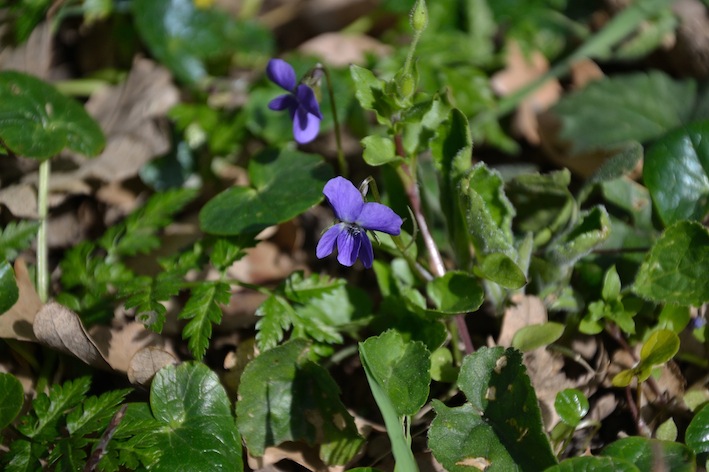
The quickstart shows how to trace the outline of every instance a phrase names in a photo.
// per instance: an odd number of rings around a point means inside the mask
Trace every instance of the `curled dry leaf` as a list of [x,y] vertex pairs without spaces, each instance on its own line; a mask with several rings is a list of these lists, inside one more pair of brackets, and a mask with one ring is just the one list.
[[105,326],[95,326],[90,329],[89,332],[94,342],[101,352],[111,367],[113,369],[120,372],[127,373],[130,365],[131,360],[137,352],[146,347],[151,346],[164,349],[164,339],[158,334],[150,330],[146,329],[142,323],[134,322],[130,322],[118,328]]
[[35,317],[33,328],[36,338],[42,343],[65,354],[73,355],[92,367],[110,370],[110,366],[94,342],[85,329],[78,315],[61,304],[54,302],[50,302],[42,307]]
[[141,167],[152,158],[168,151],[170,146],[168,133],[157,124],[156,120],[165,116],[168,110],[178,102],[179,96],[177,88],[172,84],[170,72],[147,59],[136,59],[129,75],[124,83],[113,87],[105,87],[94,93],[86,104],[86,109],[100,124],[107,137],[106,149],[96,158],[88,160],[77,156],[81,166],[77,173],[79,178],[93,177],[108,182],[120,181],[135,176]]
[[43,306],[31,280],[25,263],[22,258],[17,258],[14,264],[15,279],[19,290],[19,294],[18,301],[5,313],[0,316],[0,338],[9,338],[24,341],[31,341],[36,342],[37,340],[32,327],[35,317]]
[[127,372],[129,381],[134,384],[145,386],[149,384],[156,373],[162,368],[171,364],[177,364],[177,359],[171,354],[165,350],[152,346],[148,346],[138,351],[131,359]]
[[45,21],[33,29],[32,33],[26,42],[20,45],[15,48],[7,47],[0,49],[0,70],[15,70],[28,73],[43,79],[48,79],[51,62],[51,48],[53,35],[49,22]]

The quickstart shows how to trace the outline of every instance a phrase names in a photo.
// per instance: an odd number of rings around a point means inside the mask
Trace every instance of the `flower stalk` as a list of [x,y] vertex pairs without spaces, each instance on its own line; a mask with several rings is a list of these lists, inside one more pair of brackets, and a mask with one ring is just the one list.
[[47,235],[48,199],[48,194],[50,170],[50,159],[45,159],[40,163],[39,170],[38,195],[38,213],[40,225],[38,229],[37,246],[37,289],[40,300],[44,303],[48,302],[49,286],[49,277],[48,258]]

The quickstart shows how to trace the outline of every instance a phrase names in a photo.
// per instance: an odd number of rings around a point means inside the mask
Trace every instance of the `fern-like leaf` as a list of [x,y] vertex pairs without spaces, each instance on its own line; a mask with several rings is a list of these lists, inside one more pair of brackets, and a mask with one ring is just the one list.
[[285,330],[289,329],[293,321],[297,316],[295,312],[288,302],[282,296],[272,295],[261,304],[256,313],[260,318],[256,326],[257,331],[256,335],[256,339],[259,350],[264,351],[277,346],[279,342],[283,340]]
[[0,233],[0,260],[12,260],[16,258],[19,252],[27,248],[36,234],[39,223],[31,221],[21,221],[16,223],[12,222],[7,225]]
[[166,301],[179,293],[183,283],[181,277],[168,272],[159,274],[155,279],[145,276],[138,277],[122,286],[118,294],[125,299],[125,305],[126,309],[135,308],[136,318],[152,330],[156,332],[161,332],[165,321],[166,308],[161,302]]
[[190,320],[183,330],[183,339],[188,339],[188,346],[194,358],[200,360],[204,355],[209,344],[212,332],[212,325],[221,323],[222,311],[218,304],[227,304],[231,296],[229,284],[220,283],[204,283],[194,289],[179,318]]

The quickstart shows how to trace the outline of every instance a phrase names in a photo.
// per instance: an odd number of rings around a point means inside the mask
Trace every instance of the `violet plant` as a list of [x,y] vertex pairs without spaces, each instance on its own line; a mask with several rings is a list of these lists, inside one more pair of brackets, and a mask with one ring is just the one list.
[[[188,0],[134,0],[132,10],[139,39],[192,96],[169,112],[178,142],[174,152],[145,165],[140,178],[155,191],[139,208],[106,228],[102,236],[63,249],[54,272],[49,270],[47,231],[50,160],[65,149],[88,155],[99,154],[106,141],[95,121],[73,100],[39,79],[17,72],[0,72],[0,143],[5,159],[39,159],[39,223],[13,221],[0,232],[0,330],[7,359],[18,359],[15,372],[0,372],[0,464],[4,470],[248,470],[272,456],[292,458],[309,470],[417,472],[421,456],[445,470],[689,470],[706,461],[709,408],[687,395],[682,406],[664,393],[654,373],[678,359],[705,372],[706,360],[693,355],[685,340],[705,341],[704,305],[709,301],[706,184],[709,132],[706,96],[694,84],[658,73],[608,78],[562,99],[554,110],[570,140],[584,152],[599,144],[611,158],[577,189],[568,170],[509,173],[477,157],[472,138],[505,150],[512,148],[499,120],[545,80],[564,74],[578,59],[623,52],[624,39],[670,8],[659,0],[646,0],[627,8],[536,82],[505,98],[490,99],[487,75],[500,61],[488,53],[497,41],[485,21],[509,21],[509,33],[523,36],[535,14],[514,23],[515,14],[496,2],[440,3],[413,1],[406,32],[413,34],[407,48],[370,64],[336,71],[299,55],[275,60],[269,34],[254,23],[233,21],[213,7]],[[293,227],[304,251],[283,250],[302,267],[270,280],[253,281],[239,266],[272,242],[263,237]],[[231,60],[245,61],[287,93],[274,97],[274,86],[259,78],[249,84],[248,102],[235,108],[220,94],[234,84],[215,75]],[[609,434],[590,412],[609,391],[619,399],[617,410],[632,434]],[[635,363],[602,370],[607,360],[576,352],[580,336],[617,348]],[[110,341],[126,338],[118,316],[143,324],[139,337],[164,340],[117,356]],[[37,231],[37,297],[23,259]],[[258,298],[252,325],[240,325],[233,306]],[[585,372],[577,380],[553,371],[540,386],[543,362]],[[533,305],[544,319],[506,334],[512,318],[531,314]],[[15,374],[28,370],[36,376],[32,399]],[[343,150],[344,129],[360,139],[361,153]],[[325,147],[318,136],[335,135],[337,171]],[[383,456],[375,450],[376,430],[385,431],[391,448]],[[200,231],[170,240],[183,217]],[[79,374],[56,381],[56,372],[87,372],[108,372],[94,378]],[[630,112],[621,119],[608,112],[619,99]],[[451,31],[460,9],[466,12],[467,28]],[[643,159],[643,184],[628,178]],[[327,94],[320,100],[316,84],[323,76]],[[112,388],[101,382],[108,375],[117,384],[134,388]],[[295,69],[311,71],[299,82]],[[362,428],[369,421],[385,428]],[[352,176],[364,179],[361,191]]]

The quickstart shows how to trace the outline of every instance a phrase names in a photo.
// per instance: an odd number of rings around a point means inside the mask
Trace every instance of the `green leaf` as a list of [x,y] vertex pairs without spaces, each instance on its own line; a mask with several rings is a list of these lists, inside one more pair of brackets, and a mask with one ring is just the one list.
[[583,212],[574,226],[549,248],[549,256],[551,260],[560,266],[569,267],[581,258],[603,243],[610,236],[610,223],[609,216],[605,208],[601,206],[596,206],[587,212]]
[[248,171],[252,187],[235,186],[219,194],[207,203],[200,212],[200,225],[204,232],[221,235],[235,235],[245,233],[255,233],[269,226],[287,221],[323,200],[322,190],[325,184],[332,176],[332,169],[322,161],[322,157],[286,149],[280,151],[266,150],[251,160]]
[[14,375],[7,373],[0,373],[0,430],[2,430],[13,421],[20,412],[24,402],[24,391],[21,383]]
[[[528,232],[539,233],[545,230],[555,232],[564,227],[571,217],[574,206],[573,198],[568,189],[571,179],[571,173],[566,169],[550,173],[548,174],[522,174],[511,179],[505,186],[505,192],[516,212],[515,227],[524,233]],[[514,212],[509,218],[515,216]]]
[[322,274],[311,274],[306,278],[303,271],[298,271],[291,274],[284,282],[284,293],[289,300],[300,303],[306,303],[312,298],[321,296],[347,284],[346,279],[335,278]]
[[559,464],[544,470],[546,472],[640,472],[642,471],[631,463],[621,458],[611,457],[582,456],[580,457],[574,457],[563,461]]
[[19,299],[19,290],[16,283],[14,271],[10,263],[6,261],[2,261],[0,264],[0,315],[1,315],[10,309]]
[[[469,403],[451,409],[435,398],[432,403],[436,415],[429,430],[429,445],[436,459],[450,472],[470,472],[478,470],[483,470],[487,472],[501,472],[519,470],[528,470],[524,468],[525,461],[517,462],[492,426],[486,423],[474,406]],[[543,470],[530,467],[529,470]]]
[[150,406],[159,426],[154,432],[156,443],[154,448],[160,452],[160,458],[154,470],[163,471],[188,470],[243,470],[240,439],[231,410],[231,403],[217,375],[206,366],[199,363],[184,363],[178,366],[170,365],[158,371],[151,385]]
[[433,301],[436,311],[448,314],[456,314],[476,311],[481,305],[484,299],[484,293],[476,278],[468,273],[460,271],[449,271],[444,276],[435,278],[427,284],[426,289],[428,297]]
[[229,285],[225,283],[203,283],[196,287],[178,318],[190,320],[183,329],[183,339],[189,339],[188,346],[195,359],[201,360],[207,349],[212,332],[212,324],[218,325],[222,319],[222,311],[218,304],[228,304],[231,297],[231,290]]
[[503,287],[515,290],[519,289],[528,283],[524,273],[517,263],[504,253],[492,253],[483,258],[481,262],[473,268],[476,274],[485,279],[496,283]]
[[709,452],[709,404],[705,404],[695,415],[687,428],[685,435],[685,442],[696,454],[700,454]]
[[547,322],[547,323],[528,325],[521,328],[517,331],[513,337],[512,344],[513,347],[523,352],[527,352],[551,344],[560,338],[564,331],[565,325],[554,322]]
[[667,470],[679,472],[692,472],[696,470],[694,453],[686,446],[676,442],[645,438],[636,436],[623,438],[611,443],[603,449],[602,455],[621,459],[633,463],[640,471],[648,471],[657,468],[659,464]]
[[290,328],[293,319],[297,316],[295,312],[288,302],[282,297],[271,294],[256,310],[256,315],[259,319],[256,325],[256,339],[258,347],[262,352],[275,347],[283,340],[284,335],[284,331]]
[[319,446],[319,456],[327,464],[345,464],[356,454],[363,442],[357,431],[353,420],[338,397],[339,388],[326,370],[308,359],[309,343],[302,339],[295,339],[262,353],[246,366],[239,387],[239,400],[236,405],[237,424],[251,455],[262,456],[267,447],[278,445],[286,441],[303,441],[311,445]]
[[640,362],[652,366],[663,364],[672,359],[679,349],[680,343],[679,337],[673,332],[669,330],[657,330],[651,334],[643,345],[640,354]]
[[405,341],[399,333],[393,330],[389,330],[376,337],[371,337],[359,345],[360,355],[374,381],[380,385],[392,403],[398,416],[408,416],[416,414],[427,400],[429,391],[430,379],[430,354],[422,342],[414,341]]
[[89,388],[91,381],[89,377],[82,377],[72,381],[68,381],[61,385],[53,385],[49,391],[49,395],[40,392],[32,404],[33,410],[24,417],[18,426],[18,430],[26,436],[35,440],[52,440],[59,436],[59,423],[65,413],[81,403]]
[[586,87],[561,99],[553,110],[560,118],[562,122],[561,138],[573,144],[574,152],[578,153],[593,149],[615,147],[632,141],[645,142],[659,138],[666,132],[687,122],[691,113],[696,95],[696,84],[692,81],[676,81],[662,72],[654,71],[647,73],[637,73],[606,78],[591,83]]
[[491,348],[483,347],[475,353],[464,358],[458,380],[458,384],[474,408],[479,411],[485,423],[490,426],[509,454],[522,470],[542,470],[557,463],[543,427],[538,401],[522,361],[521,353],[515,349]]
[[14,153],[27,157],[38,159],[46,159],[56,155],[66,148],[87,156],[95,156],[105,147],[105,138],[100,128],[79,103],[63,95],[52,86],[36,77],[15,71],[1,71],[0,76],[0,140]]
[[666,135],[649,147],[645,157],[643,169],[643,179],[649,190],[658,213],[663,222],[667,226],[684,219],[701,221],[709,211],[709,121],[702,121],[685,126]]
[[256,52],[263,56],[268,55],[272,48],[272,40],[269,34],[261,27],[246,22],[238,23],[227,13],[211,7],[198,7],[192,0],[137,0],[132,4],[133,16],[138,31],[153,55],[169,68],[180,80],[191,83],[197,82],[208,76],[207,65],[221,60],[228,65],[229,55],[241,50],[252,54]]
[[162,302],[166,301],[178,294],[183,284],[182,280],[169,272],[162,272],[154,279],[145,276],[137,277],[125,283],[119,290],[119,296],[125,299],[125,309],[135,308],[136,319],[155,332],[161,332],[165,321],[166,309]]
[[393,141],[390,137],[386,137],[377,135],[370,135],[361,140],[361,143],[364,149],[363,152],[363,158],[368,165],[373,166],[383,165],[392,162],[400,161],[403,159],[396,155],[395,146]]
[[605,274],[604,279],[602,290],[602,298],[606,301],[611,301],[616,300],[620,297],[621,283],[620,278],[614,265],[607,270]]
[[246,249],[256,246],[258,242],[251,233],[244,235],[228,237],[216,237],[212,249],[210,256],[210,261],[216,268],[222,272],[226,271],[234,262],[241,259],[247,254]]
[[131,391],[131,389],[121,389],[106,392],[99,396],[90,396],[78,407],[73,410],[67,415],[66,424],[68,433],[75,438],[97,433],[103,433],[109,422],[118,409],[120,404]]
[[369,70],[356,65],[351,65],[350,68],[351,77],[355,86],[355,95],[363,109],[374,111],[378,122],[383,125],[391,125],[391,117],[395,111],[390,98],[386,95],[385,90],[386,86],[385,82],[375,77],[373,73]]
[[646,256],[638,271],[633,289],[639,296],[655,302],[699,306],[709,301],[709,278],[706,277],[705,268],[709,266],[709,232],[697,222],[680,221],[666,229]]
[[557,393],[554,404],[555,409],[562,421],[571,426],[576,427],[588,412],[590,407],[587,397],[580,390],[568,388]]
[[15,259],[19,252],[29,247],[30,242],[35,238],[39,224],[38,222],[24,220],[17,222],[10,222],[0,233],[0,260],[6,260],[11,261]]

